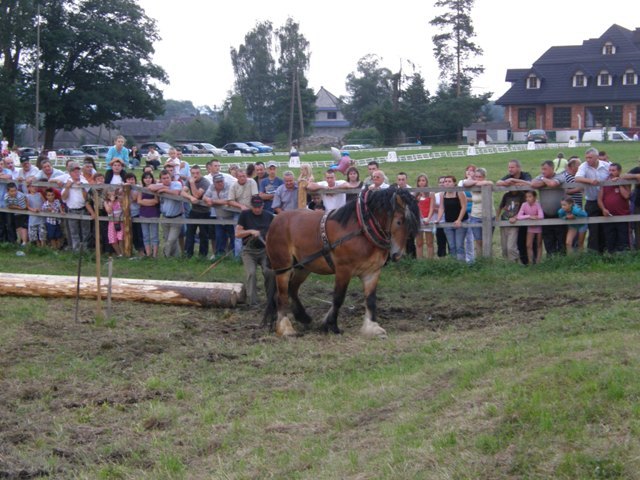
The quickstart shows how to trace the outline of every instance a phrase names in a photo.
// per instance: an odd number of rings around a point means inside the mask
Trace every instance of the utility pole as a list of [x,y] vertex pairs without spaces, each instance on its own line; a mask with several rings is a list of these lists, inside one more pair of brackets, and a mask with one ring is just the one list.
[[35,113],[35,120],[34,124],[35,134],[35,139],[34,146],[37,150],[39,147],[38,143],[39,141],[39,101],[40,79],[40,26],[41,22],[40,15],[40,5],[38,2],[37,9],[37,39],[36,70]]

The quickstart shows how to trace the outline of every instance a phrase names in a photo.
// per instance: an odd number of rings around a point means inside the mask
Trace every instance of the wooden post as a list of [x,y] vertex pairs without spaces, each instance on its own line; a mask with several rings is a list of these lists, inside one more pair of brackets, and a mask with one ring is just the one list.
[[96,291],[97,295],[96,302],[96,318],[102,318],[101,291],[101,241],[100,232],[99,209],[99,193],[97,189],[93,189],[93,198],[94,210],[96,217],[94,221],[95,253],[96,251]]
[[124,184],[123,197],[122,201],[123,217],[123,225],[124,229],[123,233],[124,245],[124,254],[129,257],[132,255],[132,227],[130,207],[131,184]]
[[111,312],[112,290],[112,286],[113,264],[113,260],[111,255],[109,255],[108,262],[108,275],[107,298],[107,319],[111,319]]
[[298,183],[298,208],[305,208],[307,203],[307,188],[306,188],[308,184],[307,180],[300,180]]
[[492,240],[493,236],[492,225],[493,222],[492,217],[493,208],[492,185],[481,185],[482,207],[482,256],[488,258],[492,257]]

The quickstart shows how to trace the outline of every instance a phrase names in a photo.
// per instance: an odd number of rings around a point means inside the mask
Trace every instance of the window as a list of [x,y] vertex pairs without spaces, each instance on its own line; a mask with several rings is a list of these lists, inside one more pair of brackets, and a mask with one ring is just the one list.
[[553,110],[553,128],[571,128],[571,107],[555,107]]
[[586,87],[587,85],[586,77],[582,71],[579,71],[574,74],[573,79],[573,86],[576,87]]
[[535,75],[531,74],[527,79],[527,89],[539,89],[540,87],[540,82],[538,78]]
[[598,86],[611,86],[612,82],[611,81],[611,76],[608,71],[604,70],[598,74]]
[[332,111],[328,111],[330,112],[327,112],[327,119],[330,120],[336,120],[337,118],[337,112]]
[[593,106],[585,107],[585,128],[598,128],[622,126],[622,105],[605,105],[603,106]]
[[638,83],[638,77],[636,73],[631,69],[627,69],[624,74],[623,79],[623,85],[637,85]]
[[610,42],[606,42],[603,47],[602,50],[602,54],[605,55],[614,55],[616,52],[616,47]]
[[536,124],[536,108],[518,108],[518,129],[530,129],[535,128]]

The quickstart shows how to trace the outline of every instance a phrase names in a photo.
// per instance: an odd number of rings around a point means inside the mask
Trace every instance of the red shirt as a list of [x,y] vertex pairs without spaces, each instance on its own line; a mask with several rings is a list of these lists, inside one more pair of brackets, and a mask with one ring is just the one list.
[[628,199],[626,199],[621,195],[619,186],[611,185],[613,186],[601,186],[603,195],[602,200],[604,206],[613,216],[626,215],[630,215],[630,204]]

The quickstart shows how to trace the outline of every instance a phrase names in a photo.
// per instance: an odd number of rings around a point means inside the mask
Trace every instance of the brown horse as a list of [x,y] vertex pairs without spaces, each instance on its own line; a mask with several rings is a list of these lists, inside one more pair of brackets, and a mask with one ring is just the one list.
[[276,274],[277,299],[269,298],[263,322],[274,324],[277,335],[296,335],[289,319],[289,296],[292,302],[291,311],[295,319],[307,325],[312,321],[299,299],[299,288],[311,272],[326,275],[335,274],[335,279],[332,306],[324,318],[321,328],[326,332],[340,333],[337,323],[338,312],[344,300],[351,277],[357,276],[361,279],[364,289],[366,311],[361,333],[366,336],[385,336],[386,332],[376,321],[376,289],[381,270],[389,257],[395,262],[403,255],[408,238],[415,236],[419,225],[419,211],[414,197],[407,190],[391,187],[385,190],[365,191],[355,200],[336,210],[328,212],[300,209],[281,213],[273,220],[266,238],[266,249],[272,267]]

